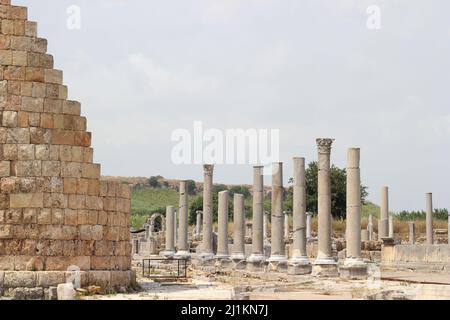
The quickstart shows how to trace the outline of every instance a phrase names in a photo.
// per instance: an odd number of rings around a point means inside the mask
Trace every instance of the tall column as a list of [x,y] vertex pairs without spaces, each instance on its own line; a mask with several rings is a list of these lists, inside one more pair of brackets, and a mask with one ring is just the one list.
[[283,210],[284,191],[283,186],[283,171],[281,162],[273,163],[272,184],[272,192],[271,207],[272,211],[271,216],[271,254],[268,260],[270,269],[279,271],[283,271],[287,266],[287,259],[285,253],[285,243],[283,237],[283,227],[284,223]]
[[380,241],[383,238],[388,238],[389,236],[389,223],[388,219],[389,211],[389,205],[388,188],[387,186],[383,186],[381,190],[381,196],[380,215],[379,228],[378,232]]
[[416,227],[415,222],[411,221],[410,223],[409,221],[409,243],[413,245],[416,241],[415,242],[416,236]]
[[374,240],[373,233],[373,218],[372,214],[369,214],[368,224],[367,228],[369,232],[369,241],[373,241]]
[[318,149],[318,254],[313,266],[313,275],[318,276],[338,276],[337,263],[332,254],[332,227],[331,204],[331,191],[330,168],[330,156],[333,139],[317,139],[316,141]]
[[308,241],[310,241],[312,238],[312,213],[308,212],[307,214],[306,212],[306,236]]
[[165,242],[165,251],[162,252],[162,256],[163,255],[167,257],[173,256],[175,252],[174,231],[174,207],[172,206],[167,206],[166,209],[166,228],[165,233],[166,231]]
[[389,238],[394,238],[394,227],[393,216],[391,215],[389,215],[388,223],[389,231]]
[[346,259],[343,266],[340,269],[340,275],[345,278],[356,279],[367,277],[367,266],[363,261],[361,257],[361,189],[360,166],[360,148],[351,148],[348,150],[347,171],[347,184],[346,201],[347,205],[346,226]]
[[288,274],[307,274],[311,272],[311,265],[307,255],[307,250],[306,246],[307,242],[306,190],[305,167],[305,159],[296,157],[293,160],[294,171],[293,180],[293,239],[291,255],[288,266]]
[[174,228],[174,243],[177,244],[178,242],[178,212],[176,209],[174,212],[174,222],[173,220]]
[[247,260],[247,268],[251,271],[259,271],[263,266],[263,262],[265,262],[266,258],[264,254],[263,223],[263,208],[264,196],[263,173],[263,166],[254,166],[253,169],[253,188],[252,193],[253,199],[253,211],[252,226],[253,230],[252,235],[252,247],[251,254]]
[[200,238],[201,237],[202,227],[202,216],[203,212],[199,210],[197,210],[196,213],[196,221],[195,232],[195,236],[196,238]]
[[226,190],[218,193],[218,242],[217,253],[216,258],[223,259],[229,258],[228,241],[228,212],[229,192]]
[[289,241],[290,234],[289,217],[288,213],[285,211],[283,211],[284,219],[284,237],[285,241]]
[[189,256],[188,232],[188,198],[187,185],[187,181],[180,181],[180,187],[179,191],[180,195],[179,204],[179,229],[177,252],[177,256]]
[[245,260],[245,244],[244,240],[245,232],[245,221],[244,200],[244,196],[241,194],[234,194],[234,199],[233,206],[234,210],[233,215],[234,228],[233,233],[233,249],[231,259],[240,261]]
[[433,208],[432,197],[432,193],[427,193],[426,196],[426,235],[427,243],[428,245],[432,245],[434,241],[433,240]]
[[202,249],[201,256],[205,259],[211,259],[214,257],[213,246],[213,237],[212,233],[213,217],[212,194],[213,182],[213,175],[214,165],[206,164],[203,166],[204,172],[203,199],[203,231]]

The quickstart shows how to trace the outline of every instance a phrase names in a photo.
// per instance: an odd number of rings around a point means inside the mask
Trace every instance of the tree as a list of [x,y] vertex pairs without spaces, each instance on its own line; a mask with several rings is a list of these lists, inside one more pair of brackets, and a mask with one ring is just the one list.
[[194,180],[187,180],[187,190],[189,195],[195,195],[196,193],[196,184]]
[[150,177],[148,182],[150,186],[150,187],[154,188],[158,188],[160,187],[160,183],[159,182],[158,177],[153,176],[151,177]]
[[241,194],[245,197],[243,198],[247,198],[251,196],[249,189],[243,186],[234,186],[229,189],[230,193],[230,196],[233,197],[235,193],[240,194]]
[[[346,217],[346,182],[347,176],[346,169],[341,169],[332,164],[330,172],[331,188],[331,202],[332,216],[341,219]],[[305,173],[306,183],[306,204],[308,212],[317,213],[317,202],[318,194],[317,196],[318,180],[318,165],[316,161],[309,163]],[[285,210],[292,210],[292,186],[286,191],[285,202]],[[361,200],[363,204],[368,196],[367,187],[365,186],[361,186]]]

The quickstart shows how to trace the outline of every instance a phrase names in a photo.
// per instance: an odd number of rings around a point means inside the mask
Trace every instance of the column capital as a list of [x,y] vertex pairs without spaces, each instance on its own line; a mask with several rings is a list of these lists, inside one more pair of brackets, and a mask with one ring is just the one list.
[[318,152],[321,153],[330,154],[331,152],[331,148],[332,144],[334,141],[334,139],[326,138],[318,138],[317,137],[316,142],[318,148]]
[[214,166],[213,164],[204,164],[203,166],[203,170],[205,175],[209,175],[211,176],[213,174]]

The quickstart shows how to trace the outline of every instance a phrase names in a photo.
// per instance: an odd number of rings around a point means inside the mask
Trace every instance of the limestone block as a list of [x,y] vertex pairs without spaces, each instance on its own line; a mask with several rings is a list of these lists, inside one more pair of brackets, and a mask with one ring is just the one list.
[[[39,128],[30,128],[30,139],[32,144],[49,144],[51,140],[51,131],[47,129]],[[52,147],[53,146],[49,147],[52,148]]]
[[20,80],[24,81],[26,73],[25,72],[25,67],[12,66],[8,66],[4,71],[4,76],[2,77],[6,80]]
[[2,115],[2,125],[5,127],[17,127],[17,112],[13,111],[4,111]]
[[13,208],[39,208],[43,207],[43,194],[41,193],[22,193],[20,194],[11,194],[10,197],[10,207]]
[[41,53],[46,53],[47,51],[47,40],[42,38],[36,38],[35,40],[34,38],[31,44],[31,51]]
[[12,65],[13,58],[12,51],[10,50],[0,50],[0,65]]
[[30,21],[26,21],[25,23],[25,27],[24,34],[26,36],[33,37],[37,37],[37,23],[35,22]]
[[49,208],[41,208],[37,214],[37,223],[40,224],[51,224],[52,222],[52,210]]
[[25,128],[8,128],[7,130],[6,143],[11,144],[29,144],[31,139],[30,132],[31,129]]
[[2,34],[11,35],[15,34],[14,33],[14,22],[11,20],[2,20],[1,23],[1,30]]
[[27,81],[44,82],[45,78],[44,70],[43,68],[27,67],[26,66],[25,75],[25,80]]
[[27,208],[23,210],[23,223],[26,224],[36,224],[37,222],[37,209],[33,209]]
[[52,286],[56,286],[61,283],[65,283],[65,273],[60,271],[42,271],[44,272],[39,272],[37,275],[37,286],[44,287],[46,288]]
[[15,161],[12,165],[12,174],[19,177],[37,177],[41,176],[42,172],[42,166],[41,161],[36,160],[34,161]]
[[100,164],[93,164],[87,163],[89,164],[82,164],[82,177],[84,178],[99,179],[100,177]]
[[62,167],[61,176],[64,177],[69,177],[78,178],[82,176],[82,164],[78,163],[70,162],[62,162]]
[[58,161],[42,161],[42,176],[59,176],[61,173],[61,163]]
[[92,256],[91,259],[91,269],[94,270],[107,270],[111,268],[111,257],[109,256]]
[[65,209],[64,218],[64,224],[67,225],[71,225],[76,226],[78,223],[78,212],[77,210],[69,209]]
[[75,300],[76,294],[76,290],[75,292],[73,283],[61,283],[63,284],[58,284],[57,289],[57,294],[58,300]]
[[64,214],[64,210],[59,208],[53,208],[52,211],[52,224],[58,224],[56,225],[64,224],[65,215]]
[[[10,161],[0,161],[0,177],[6,177],[10,176]],[[3,187],[3,184],[2,182],[2,186]],[[2,188],[2,190],[4,189]]]
[[51,129],[55,126],[54,125],[53,115],[49,114],[42,113],[40,117],[40,126],[43,128]]
[[[13,237],[13,226],[11,225],[0,225],[0,239],[9,239]],[[1,268],[0,269],[4,270],[6,269]],[[1,267],[1,262],[0,265]]]
[[4,287],[7,288],[14,288],[21,287],[32,288],[36,286],[36,273],[34,272],[28,272],[24,271],[20,272],[15,272],[7,271],[4,275]]
[[74,145],[75,143],[75,135],[74,131],[57,129],[52,131],[52,137],[51,144],[70,145]]
[[17,66],[27,66],[27,52],[25,51],[12,51],[12,65]]
[[60,70],[51,69],[47,69],[46,71],[45,69],[45,82],[47,83],[58,84],[62,84],[63,78],[63,72]]
[[14,20],[14,33],[15,35],[19,35],[21,36],[25,35],[25,21],[23,20]]
[[[28,121],[30,126],[33,127],[38,127],[40,126],[40,113],[34,113],[36,112],[30,113],[32,112],[28,113]],[[35,128],[30,128],[33,129]],[[41,128],[37,128],[39,129]]]
[[44,112],[53,113],[62,113],[62,100],[59,99],[45,98],[44,103]]
[[35,146],[31,144],[21,144],[23,145],[18,145],[18,160],[34,160],[35,158]]

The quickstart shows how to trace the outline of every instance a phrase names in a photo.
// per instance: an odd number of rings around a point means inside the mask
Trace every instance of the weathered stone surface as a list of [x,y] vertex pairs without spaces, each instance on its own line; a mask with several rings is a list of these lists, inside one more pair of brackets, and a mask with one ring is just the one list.
[[58,284],[57,289],[57,296],[58,300],[74,300],[76,296],[76,292],[72,283],[61,283],[63,284]]

